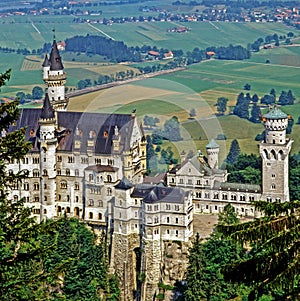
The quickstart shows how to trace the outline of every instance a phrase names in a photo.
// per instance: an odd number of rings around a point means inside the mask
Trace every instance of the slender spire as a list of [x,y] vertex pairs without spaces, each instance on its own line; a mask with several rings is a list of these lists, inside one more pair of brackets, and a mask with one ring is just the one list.
[[46,53],[42,66],[43,67],[49,67],[50,65],[49,56],[48,58],[48,53]]
[[56,71],[63,70],[64,68],[61,59],[58,49],[57,44],[55,39],[54,38],[50,56],[50,70],[52,71]]
[[49,98],[48,93],[46,93],[42,109],[40,118],[43,119],[51,119],[55,117],[53,108],[52,107],[50,103],[50,102]]

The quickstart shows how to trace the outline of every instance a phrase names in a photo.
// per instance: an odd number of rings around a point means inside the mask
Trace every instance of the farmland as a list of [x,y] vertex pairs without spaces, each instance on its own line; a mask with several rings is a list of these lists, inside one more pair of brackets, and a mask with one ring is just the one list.
[[[214,138],[219,134],[225,134],[228,139],[224,141],[217,141],[223,146],[221,156],[224,157],[228,151],[232,139],[237,138],[243,152],[258,152],[254,137],[263,130],[262,124],[254,124],[231,115],[215,118],[216,109],[215,104],[219,96],[229,98],[227,114],[235,103],[238,94],[242,92],[246,83],[251,85],[251,96],[255,93],[260,97],[270,92],[273,87],[279,95],[282,90],[292,90],[296,98],[296,105],[282,109],[292,115],[296,122],[300,113],[300,87],[298,81],[300,69],[300,47],[298,47],[297,32],[295,34],[294,45],[263,50],[253,54],[250,60],[240,61],[222,61],[213,59],[189,66],[186,70],[126,84],[110,89],[84,95],[71,99],[68,110],[127,113],[135,109],[140,120],[147,114],[158,117],[163,125],[164,120],[176,115],[182,123],[181,129],[184,140],[170,145],[177,154],[188,148],[195,150],[205,148],[209,138]],[[191,22],[187,24],[173,24],[169,22],[151,22],[104,25],[99,24],[73,23],[70,16],[59,17],[53,16],[45,17],[21,17],[9,20],[7,17],[0,25],[0,39],[2,47],[37,49],[42,47],[45,42],[50,43],[54,35],[50,29],[55,27],[56,35],[58,41],[76,35],[94,34],[110,36],[117,40],[123,40],[127,45],[137,46],[148,45],[173,49],[191,50],[196,47],[203,49],[209,46],[219,46],[231,44],[240,44],[245,46],[258,38],[271,34],[286,35],[291,29],[280,23]],[[12,69],[12,76],[8,86],[2,88],[0,96],[13,96],[18,90],[29,94],[35,85],[43,86],[41,75],[42,56],[0,53],[0,70]],[[79,80],[89,78],[93,81],[98,79],[99,75],[110,75],[120,71],[132,70],[138,74],[137,65],[123,64],[113,64],[104,60],[101,56],[88,56],[84,54],[61,52],[67,76],[67,87],[74,89]],[[169,26],[189,25],[190,31],[181,34],[167,32]],[[195,120],[189,119],[189,113],[192,108],[196,110]],[[299,125],[295,124],[293,128],[293,136],[299,134]],[[300,143],[295,141],[293,151],[300,151]]]

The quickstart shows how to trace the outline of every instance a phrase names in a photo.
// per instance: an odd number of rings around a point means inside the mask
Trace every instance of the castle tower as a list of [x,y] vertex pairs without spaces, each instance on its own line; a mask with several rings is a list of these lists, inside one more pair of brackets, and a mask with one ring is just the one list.
[[206,150],[207,154],[208,164],[211,169],[218,169],[218,162],[219,150],[219,146],[215,141],[213,138],[206,146]]
[[54,111],[50,103],[49,97],[47,93],[46,93],[39,121],[40,129],[40,168],[41,172],[40,185],[41,214],[41,220],[48,218],[53,218],[56,214],[55,209],[56,175],[56,151],[57,139],[55,135],[55,125],[56,123]]
[[278,201],[284,202],[289,200],[289,189],[288,185],[289,171],[289,167],[288,160],[293,140],[286,138],[286,129],[288,125],[288,116],[278,108],[275,107],[262,117],[263,118],[265,129],[265,136],[263,141],[259,145],[260,154],[262,158],[262,190],[264,199],[271,202]]
[[57,45],[55,38],[54,38],[52,47],[50,57],[46,54],[43,64],[42,63],[43,69],[43,79],[46,84],[48,88],[48,95],[53,108],[56,111],[65,111],[68,103],[68,98],[66,98],[65,92],[66,76]]

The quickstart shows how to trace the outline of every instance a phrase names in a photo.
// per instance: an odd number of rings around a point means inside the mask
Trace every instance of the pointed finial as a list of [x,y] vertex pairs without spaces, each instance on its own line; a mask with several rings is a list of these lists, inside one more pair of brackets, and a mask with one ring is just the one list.
[[56,38],[55,33],[55,28],[52,29],[53,35],[53,40],[57,39]]

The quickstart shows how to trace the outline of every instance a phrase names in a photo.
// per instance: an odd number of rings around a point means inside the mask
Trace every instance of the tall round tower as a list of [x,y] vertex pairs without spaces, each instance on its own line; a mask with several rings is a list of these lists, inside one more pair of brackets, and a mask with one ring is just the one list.
[[218,162],[219,150],[219,146],[215,141],[213,138],[206,146],[206,150],[207,154],[208,164],[211,169],[218,169]]
[[55,125],[56,123],[54,111],[50,103],[49,99],[48,94],[46,94],[43,105],[39,121],[40,128],[40,164],[41,176],[40,180],[41,206],[41,220],[49,218],[53,218],[56,214],[55,207],[56,183],[56,153],[57,139],[55,135]]
[[289,189],[288,185],[289,171],[289,165],[288,160],[293,140],[286,138],[286,129],[288,125],[288,116],[277,107],[275,107],[262,117],[263,118],[265,129],[265,136],[263,141],[259,145],[260,154],[262,158],[262,190],[264,199],[271,202],[278,201],[282,202],[289,201]]
[[55,38],[54,38],[50,56],[46,55],[43,64],[43,79],[46,84],[48,88],[48,96],[54,110],[57,111],[65,111],[68,103],[68,100],[65,94],[66,75],[61,59]]

